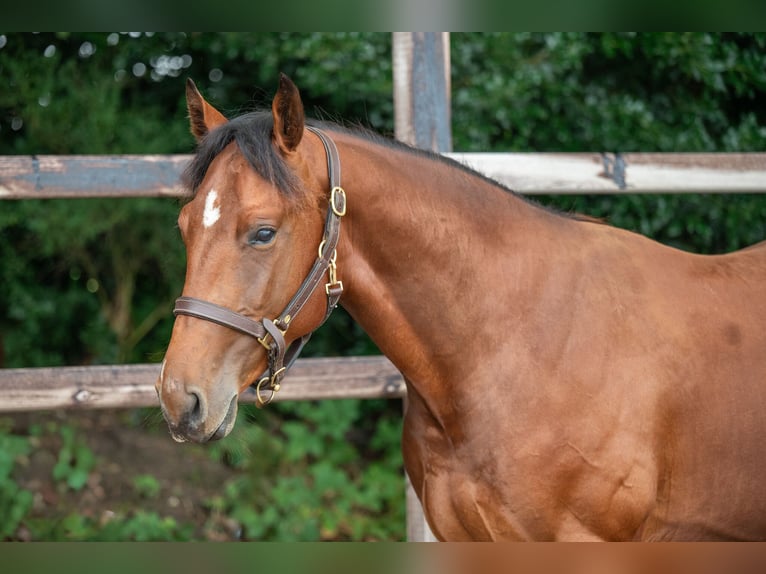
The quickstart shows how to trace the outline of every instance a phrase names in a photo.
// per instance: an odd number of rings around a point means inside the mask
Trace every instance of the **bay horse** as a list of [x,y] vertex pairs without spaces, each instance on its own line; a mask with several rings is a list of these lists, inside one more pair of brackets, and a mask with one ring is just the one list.
[[766,241],[734,253],[713,256],[687,253],[592,219],[555,213],[452,161],[358,130],[306,120],[299,91],[290,79],[282,75],[270,109],[226,120],[187,80],[187,106],[198,149],[184,176],[193,198],[181,209],[178,222],[188,255],[186,276],[167,353],[156,385],[164,415],[174,439],[204,442],[224,437],[234,425],[238,395],[253,384],[263,405],[278,391],[287,368],[307,339],[339,302],[404,375],[408,399],[402,438],[404,464],[433,533],[441,540],[689,540],[766,539]]

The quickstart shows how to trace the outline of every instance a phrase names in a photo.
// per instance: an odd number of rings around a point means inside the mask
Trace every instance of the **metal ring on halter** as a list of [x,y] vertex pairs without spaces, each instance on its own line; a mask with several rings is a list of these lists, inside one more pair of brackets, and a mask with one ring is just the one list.
[[[318,249],[318,255],[321,260],[324,255],[324,248],[326,244],[326,240],[324,238],[320,243]],[[331,264],[335,264],[337,260],[337,249],[333,251],[333,254],[329,261]]]
[[[256,406],[263,407],[269,404],[274,398],[274,397],[281,387],[280,383],[275,381],[287,370],[287,366],[283,366],[272,375],[262,377],[255,386],[257,401]],[[264,383],[269,382],[269,387],[268,389],[271,393],[268,398],[264,400],[261,394],[261,389]]]
[[264,407],[269,404],[273,400],[275,392],[273,389],[270,389],[270,393],[269,397],[265,401],[261,395],[261,388],[264,383],[270,381],[270,377],[266,376],[261,378],[258,382],[255,387],[256,391],[256,400],[257,398],[256,406],[260,408]]

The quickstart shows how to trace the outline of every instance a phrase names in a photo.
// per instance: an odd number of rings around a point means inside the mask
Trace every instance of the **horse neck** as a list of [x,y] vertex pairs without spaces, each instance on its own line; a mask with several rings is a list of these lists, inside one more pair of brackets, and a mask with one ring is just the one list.
[[492,322],[501,305],[507,305],[507,297],[496,297],[499,282],[517,281],[516,273],[524,274],[531,240],[549,236],[553,219],[562,219],[532,205],[476,175],[442,161],[404,150],[394,149],[340,134],[337,138],[343,163],[343,182],[349,206],[338,251],[338,264],[346,290],[340,302],[410,382],[442,380],[447,372],[451,376],[472,370],[470,347]]

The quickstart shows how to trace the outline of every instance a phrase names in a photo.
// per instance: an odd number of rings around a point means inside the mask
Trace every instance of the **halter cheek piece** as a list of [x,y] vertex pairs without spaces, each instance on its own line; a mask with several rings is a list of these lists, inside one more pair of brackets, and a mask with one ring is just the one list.
[[339,237],[341,218],[346,214],[346,199],[344,190],[340,186],[340,161],[336,146],[328,136],[317,128],[306,126],[308,130],[317,135],[322,142],[326,152],[331,190],[323,237],[318,249],[318,256],[307,276],[279,316],[273,321],[267,318],[258,321],[215,304],[191,297],[180,296],[175,302],[174,315],[185,315],[209,321],[254,337],[268,350],[268,369],[251,386],[255,388],[257,406],[262,407],[271,402],[280,388],[281,380],[297,358],[313,331],[296,339],[287,347],[285,336],[289,326],[310,298],[327,273],[329,278],[324,287],[327,298],[326,314],[319,326],[324,323],[336,306],[343,291],[343,283],[337,280],[336,249]]

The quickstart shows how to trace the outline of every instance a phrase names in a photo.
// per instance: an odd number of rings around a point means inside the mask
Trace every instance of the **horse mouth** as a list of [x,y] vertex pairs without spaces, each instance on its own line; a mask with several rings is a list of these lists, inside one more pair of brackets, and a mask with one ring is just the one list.
[[208,439],[207,441],[217,441],[227,436],[231,431],[235,425],[238,406],[238,398],[235,394],[230,403],[226,415],[219,426]]

